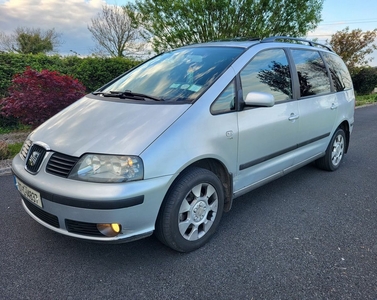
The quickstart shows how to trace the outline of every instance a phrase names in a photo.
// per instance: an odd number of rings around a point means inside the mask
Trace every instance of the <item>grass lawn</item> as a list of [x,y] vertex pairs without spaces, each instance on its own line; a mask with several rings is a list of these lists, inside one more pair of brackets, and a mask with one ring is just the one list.
[[375,103],[377,103],[377,94],[372,94],[374,95],[366,95],[356,96],[356,106],[360,106],[367,105]]
[[8,127],[0,125],[0,160],[3,160],[7,159],[12,158],[19,152],[23,144],[25,136],[30,132],[31,128],[28,126],[24,126],[24,125]]
[[0,160],[3,160],[12,158],[18,153],[19,153],[23,144],[23,142],[19,142],[11,144],[7,144],[6,142],[0,141]]

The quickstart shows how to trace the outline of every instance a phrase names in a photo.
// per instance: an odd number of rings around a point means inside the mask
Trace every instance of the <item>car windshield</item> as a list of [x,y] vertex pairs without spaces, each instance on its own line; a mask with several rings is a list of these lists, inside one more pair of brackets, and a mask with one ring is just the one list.
[[127,99],[127,95],[136,94],[141,94],[155,97],[167,101],[195,101],[219,76],[244,49],[240,48],[222,47],[187,47],[164,53],[155,57],[126,74],[114,82],[102,89],[100,93],[116,97],[126,92],[123,96]]

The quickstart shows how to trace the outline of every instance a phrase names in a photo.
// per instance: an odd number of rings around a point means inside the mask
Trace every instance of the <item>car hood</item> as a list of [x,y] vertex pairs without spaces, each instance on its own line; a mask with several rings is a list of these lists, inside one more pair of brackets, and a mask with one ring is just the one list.
[[86,96],[65,109],[47,121],[35,130],[29,137],[33,142],[42,142],[48,145],[51,150],[65,154],[79,157],[84,153],[100,153],[132,155],[138,155],[145,149],[191,106],[188,104],[171,104],[115,101],[119,99],[101,100],[90,96]]

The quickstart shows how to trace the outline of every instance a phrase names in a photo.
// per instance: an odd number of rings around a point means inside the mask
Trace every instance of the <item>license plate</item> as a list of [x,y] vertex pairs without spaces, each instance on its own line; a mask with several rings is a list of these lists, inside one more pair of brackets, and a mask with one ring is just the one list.
[[22,195],[27,199],[40,207],[42,207],[42,202],[41,198],[40,193],[29,187],[22,182],[18,179],[16,177],[16,184],[17,188]]

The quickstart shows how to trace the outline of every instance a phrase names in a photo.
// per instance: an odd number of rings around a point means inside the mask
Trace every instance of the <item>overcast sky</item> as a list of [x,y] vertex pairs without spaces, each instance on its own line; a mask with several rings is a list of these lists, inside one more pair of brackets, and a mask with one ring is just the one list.
[[101,10],[103,1],[99,0],[40,0],[0,0],[0,30],[7,34],[11,33],[18,27],[40,28],[44,30],[48,29],[55,28],[56,32],[61,33],[61,38],[62,44],[59,48],[59,53],[68,54],[72,50],[82,55],[89,54],[93,47],[93,43],[90,32],[88,31],[87,26],[90,22],[91,18],[95,17]]
[[[72,54],[71,50],[81,55],[89,55],[94,46],[90,33],[86,27],[91,23],[91,18],[96,17],[104,3],[123,5],[127,3],[127,0],[43,0],[0,0],[0,31],[10,34],[18,27],[40,28],[44,30],[54,28],[57,32],[61,33],[61,40],[63,43],[58,50],[60,54],[66,55]],[[309,38],[317,38],[321,42],[325,42],[326,39],[330,39],[331,34],[348,26],[352,29],[360,28],[364,31],[377,28],[377,0],[365,0],[361,1],[349,0],[325,0],[322,15],[323,20],[315,31],[309,34]],[[377,58],[373,61],[372,65],[377,65]]]

